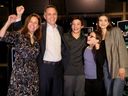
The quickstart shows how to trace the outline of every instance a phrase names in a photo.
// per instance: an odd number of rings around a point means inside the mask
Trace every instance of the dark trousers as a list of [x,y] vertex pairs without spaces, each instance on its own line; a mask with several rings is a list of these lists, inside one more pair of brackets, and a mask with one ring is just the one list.
[[73,75],[65,75],[64,78],[64,96],[85,96],[85,79],[84,75],[77,75],[79,76],[75,75],[77,76]]
[[102,80],[90,79],[86,79],[85,82],[85,90],[86,96],[105,96],[105,92],[104,81]]
[[63,86],[63,67],[62,65],[57,63],[57,64],[50,63],[52,64],[45,62],[47,63],[40,64],[39,68],[40,70],[39,75],[40,73],[40,96],[62,96]]

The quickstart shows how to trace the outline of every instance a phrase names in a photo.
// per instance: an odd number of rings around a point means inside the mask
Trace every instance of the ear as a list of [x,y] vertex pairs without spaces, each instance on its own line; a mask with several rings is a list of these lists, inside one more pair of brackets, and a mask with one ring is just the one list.
[[45,12],[43,16],[44,18],[45,19],[46,19]]

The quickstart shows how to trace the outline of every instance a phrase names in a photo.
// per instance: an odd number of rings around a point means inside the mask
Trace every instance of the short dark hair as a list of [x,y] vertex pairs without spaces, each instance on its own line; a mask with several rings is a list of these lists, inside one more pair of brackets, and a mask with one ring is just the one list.
[[71,19],[71,23],[69,24],[72,24],[72,21],[77,19],[81,21],[82,26],[85,26],[85,23],[83,17],[79,16],[73,16]]
[[54,8],[57,12],[57,10],[56,6],[52,5],[47,5],[46,7],[45,5],[44,11],[45,13],[47,9],[50,8]]

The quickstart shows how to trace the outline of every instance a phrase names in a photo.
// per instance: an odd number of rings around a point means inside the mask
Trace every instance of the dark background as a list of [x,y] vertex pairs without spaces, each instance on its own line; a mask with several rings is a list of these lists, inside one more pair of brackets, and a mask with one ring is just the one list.
[[[0,0],[0,28],[1,28],[7,19],[9,14],[15,13],[16,6],[23,5],[25,8],[25,12],[22,19],[24,20],[30,13],[35,12],[39,14],[42,18],[43,19],[42,23],[44,21],[43,16],[44,7],[48,4],[52,4],[56,6],[58,11],[59,17],[57,23],[63,27],[64,28],[64,32],[68,32],[68,31],[70,28],[70,21],[73,15],[74,16],[81,16],[84,18],[86,27],[91,28],[89,27],[93,27],[94,30],[96,25],[97,16],[102,13],[105,13],[109,15],[112,21],[113,26],[117,26],[117,22],[123,20],[124,20],[123,15],[123,5],[125,2],[126,6],[125,10],[126,10],[125,14],[126,18],[124,19],[128,19],[128,0]],[[8,44],[4,42],[0,42],[0,96],[6,96],[7,91],[7,87],[9,82],[11,70],[12,59],[11,55],[12,57],[11,49],[12,51],[12,45]],[[86,28],[85,28],[84,31],[91,30]],[[8,29],[12,31],[14,29],[12,28]],[[124,96],[128,96],[128,95],[124,95]],[[128,90],[127,87],[126,90]]]

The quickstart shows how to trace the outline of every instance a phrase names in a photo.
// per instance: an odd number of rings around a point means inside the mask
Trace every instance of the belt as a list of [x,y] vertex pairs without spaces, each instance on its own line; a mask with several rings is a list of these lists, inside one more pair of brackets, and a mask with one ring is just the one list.
[[54,62],[56,61],[49,61],[43,60],[43,63],[46,64],[52,64],[53,65],[61,63],[59,62],[61,61]]

